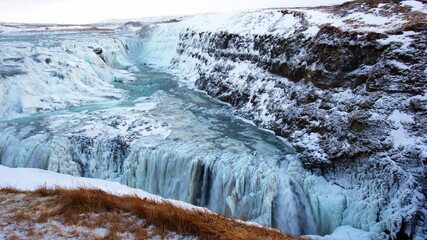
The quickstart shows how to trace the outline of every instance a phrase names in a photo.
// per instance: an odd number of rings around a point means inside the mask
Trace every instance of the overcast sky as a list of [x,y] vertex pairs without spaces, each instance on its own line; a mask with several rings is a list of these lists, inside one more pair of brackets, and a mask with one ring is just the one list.
[[229,11],[260,8],[307,6],[338,3],[344,2],[347,0],[149,0],[49,0],[0,0],[0,22],[51,23],[93,23],[108,19],[121,19],[138,18],[156,16],[164,16],[188,14],[206,12]]

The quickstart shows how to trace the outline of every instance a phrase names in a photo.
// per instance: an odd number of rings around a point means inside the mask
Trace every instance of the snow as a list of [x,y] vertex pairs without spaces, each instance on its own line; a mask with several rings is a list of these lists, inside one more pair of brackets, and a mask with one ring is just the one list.
[[402,46],[400,47],[402,50],[408,50],[409,48],[409,46],[413,40],[412,36],[418,33],[414,32],[415,31],[406,31],[402,33],[404,34],[398,35],[389,35],[386,37],[388,38],[376,40],[380,43],[385,45],[394,42],[402,43]]
[[0,24],[0,33],[6,33],[13,32],[17,31],[17,28],[9,26],[5,26]]
[[[23,24],[17,23],[0,23],[0,33],[19,33],[42,32],[69,32],[71,31],[76,32],[86,30],[94,30],[96,26],[88,25],[69,25],[47,24],[27,24],[21,23]],[[110,24],[111,28],[115,28],[116,26]]]
[[76,177],[65,174],[55,173],[47,170],[28,168],[11,168],[0,165],[0,188],[11,187],[25,191],[32,191],[41,187],[52,188],[60,187],[61,188],[72,189],[81,187],[91,189],[99,189],[108,193],[119,196],[130,195],[134,195],[139,197],[161,202],[163,201],[167,201],[179,207],[187,209],[197,209],[205,211],[209,211],[209,210],[179,201],[173,200],[167,200],[156,195],[154,195],[142,190],[129,187],[116,182],[90,178]]
[[391,23],[392,19],[393,18],[388,17],[378,16],[372,15],[374,14],[358,13],[354,13],[350,14],[343,19],[343,21],[350,19],[352,19],[363,22],[364,24],[373,25],[386,25]]
[[[52,133],[64,134],[70,136],[78,132],[80,136],[86,136],[92,138],[102,138],[125,137],[131,135],[135,138],[128,141],[132,142],[142,137],[146,137],[150,136],[152,138],[158,137],[164,139],[168,137],[171,131],[166,123],[142,116],[146,112],[155,108],[157,104],[156,102],[147,102],[145,103],[137,103],[135,107],[121,108],[112,108],[107,110],[91,111],[85,111],[78,113],[66,115],[50,116],[51,121],[48,127]],[[85,124],[81,125],[83,121]]]
[[399,3],[403,6],[410,6],[412,11],[426,12],[427,10],[426,4],[422,2],[414,0],[410,1],[402,1]]
[[332,234],[323,236],[324,237],[314,236],[306,236],[309,238],[317,240],[371,240],[370,233],[352,227],[347,225],[343,225],[345,226],[340,226],[335,229]]
[[94,233],[101,238],[103,238],[107,236],[108,236],[109,231],[107,230],[109,229],[103,228],[97,228],[93,230]]
[[317,24],[315,25],[332,24],[335,26],[341,23],[342,23],[339,19],[330,14],[329,13],[317,10],[297,10],[305,13],[310,21],[311,22]]
[[148,111],[156,108],[157,104],[156,102],[148,102],[146,103],[136,103],[135,105],[135,109],[142,111]]
[[397,123],[401,122],[402,123],[412,123],[414,122],[412,116],[409,115],[405,113],[401,112],[397,110],[394,110],[392,114],[389,116],[389,120],[391,120]]
[[267,33],[276,34],[281,34],[286,33],[297,27],[299,23],[299,20],[291,14],[283,14],[277,11],[250,11],[246,12],[241,12],[221,13],[198,15],[186,19],[181,22],[186,27],[190,27],[195,30],[200,31],[212,31],[210,32],[226,31],[231,33],[248,34],[263,34]]
[[303,144],[309,149],[313,150],[318,149],[319,149],[319,145],[318,144],[320,135],[317,133],[311,132],[313,133],[308,134],[304,139],[302,143]]
[[[328,24],[337,27],[347,30],[358,31],[366,31],[379,32],[383,33],[389,30],[399,28],[409,21],[402,16],[397,14],[392,14],[388,16],[384,16],[380,11],[389,11],[386,4],[379,4],[377,8],[370,8],[369,11],[359,11],[349,10],[345,16],[331,14],[325,11],[309,9],[304,10],[298,9],[296,10],[305,13],[310,21],[310,24],[319,26],[324,24]],[[426,14],[427,8],[421,2],[415,1],[403,1],[401,4],[412,7],[412,11],[420,11]],[[310,34],[310,31],[306,32]]]
[[394,144],[397,148],[397,146],[416,145],[416,141],[413,137],[409,136],[407,132],[404,127],[405,122],[406,123],[414,123],[413,118],[409,115],[401,112],[397,110],[394,110],[392,114],[389,116],[389,120],[393,121],[395,125],[395,129],[391,130],[390,134],[393,138],[394,140]]
[[256,126],[256,125],[253,121],[246,118],[240,117],[241,116],[236,116],[236,120],[237,119],[247,124],[254,126]]
[[304,30],[304,34],[311,36],[313,36],[317,34],[320,29],[318,26],[310,26],[305,32]]
[[410,66],[409,66],[404,63],[400,62],[396,60],[392,60],[388,62],[390,63],[397,67],[401,69],[408,70],[406,69],[410,69]]
[[21,105],[24,112],[33,113],[37,113],[38,110],[51,110],[51,105],[42,101],[40,98],[41,97],[33,96],[22,96],[20,100]]

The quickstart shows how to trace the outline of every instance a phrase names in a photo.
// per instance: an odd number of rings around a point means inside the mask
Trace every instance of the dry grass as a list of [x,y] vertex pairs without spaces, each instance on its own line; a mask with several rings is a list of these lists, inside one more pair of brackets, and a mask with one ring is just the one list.
[[[14,202],[13,197],[24,193],[23,201],[27,201],[25,210],[20,210],[23,204],[19,204],[12,210],[15,214],[11,217],[13,221],[32,220],[35,224],[50,221],[58,221],[65,225],[82,226],[91,230],[99,228],[108,229],[108,235],[99,238],[114,239],[128,238],[133,236],[138,239],[148,239],[154,236],[160,236],[164,239],[171,237],[171,231],[183,236],[195,236],[200,239],[293,239],[273,229],[246,224],[234,219],[230,219],[214,213],[197,210],[188,210],[175,206],[168,202],[158,202],[133,196],[115,196],[99,190],[93,190],[81,188],[77,189],[50,189],[42,188],[32,192],[25,192],[10,188],[2,188],[0,192],[4,198],[0,198],[4,203],[5,197]],[[25,233],[39,236],[44,234],[32,231],[30,227]],[[77,237],[89,237],[76,232]]]
[[67,28],[62,29],[40,28],[40,30],[33,30],[23,31],[21,32],[28,33],[32,33],[51,32],[98,32],[102,34],[110,34],[115,32],[115,30],[113,29],[105,28],[90,27],[86,28],[73,28],[65,29]]
[[[389,17],[394,16],[394,18],[402,20],[402,24],[392,21],[384,25],[390,25],[392,28],[404,30],[411,30],[418,27],[421,24],[425,24],[427,20],[426,14],[421,12],[411,10],[411,7],[400,4],[401,0],[355,0],[353,1],[347,2],[340,5],[316,7],[313,9],[320,9],[339,16],[344,17],[354,12],[354,11],[384,17]],[[375,27],[379,25],[370,25],[356,19],[348,19],[343,21],[353,28],[366,27]]]

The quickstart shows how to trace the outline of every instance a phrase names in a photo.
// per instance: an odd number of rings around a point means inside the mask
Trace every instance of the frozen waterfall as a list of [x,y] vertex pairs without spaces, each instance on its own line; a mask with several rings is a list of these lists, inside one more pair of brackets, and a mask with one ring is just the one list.
[[273,226],[287,233],[296,235],[316,233],[316,229],[310,205],[301,187],[302,179],[294,179],[287,174],[290,168],[294,174],[305,174],[290,148],[273,134],[259,129],[233,117],[232,109],[209,98],[203,94],[179,85],[175,77],[134,63],[140,56],[143,42],[132,36],[114,36],[104,37],[87,34],[50,34],[51,40],[36,34],[32,36],[9,36],[1,38],[0,60],[6,63],[12,54],[25,56],[15,64],[13,68],[31,70],[31,73],[3,74],[1,78],[2,103],[0,125],[0,164],[11,167],[23,167],[40,168],[67,174],[118,181],[167,198],[177,199],[208,208],[216,212],[241,219],[254,221],[267,226]]

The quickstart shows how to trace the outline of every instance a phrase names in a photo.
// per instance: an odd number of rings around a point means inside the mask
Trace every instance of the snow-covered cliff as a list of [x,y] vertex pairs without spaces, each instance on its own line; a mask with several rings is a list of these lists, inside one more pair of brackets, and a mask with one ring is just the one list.
[[144,27],[139,31],[145,42],[140,61],[170,71],[182,77],[181,82],[195,88],[206,91],[209,95],[234,106],[237,114],[253,121],[258,125],[270,129],[289,140],[297,152],[298,158],[313,175],[305,177],[303,186],[311,204],[320,234],[327,234],[339,225],[349,225],[371,232],[374,239],[423,239],[426,235],[425,164],[427,159],[426,118],[426,40],[427,33],[425,4],[419,1],[357,1],[339,6],[310,9],[271,10],[194,16],[177,22],[161,23]]

